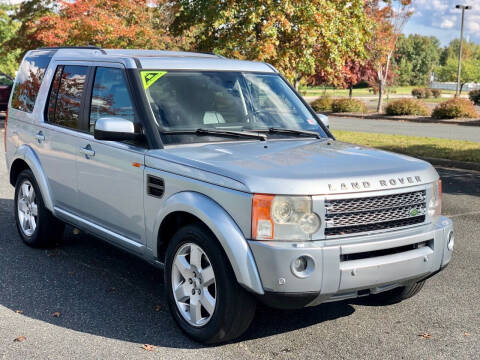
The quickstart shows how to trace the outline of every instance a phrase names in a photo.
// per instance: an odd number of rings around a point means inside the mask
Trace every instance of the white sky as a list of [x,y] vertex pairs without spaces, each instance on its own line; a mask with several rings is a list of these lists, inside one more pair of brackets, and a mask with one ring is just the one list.
[[436,36],[444,46],[452,40],[460,37],[461,10],[456,9],[455,5],[460,4],[465,5],[471,5],[474,9],[465,11],[465,26],[464,35],[466,39],[480,43],[480,0],[413,0],[415,8],[415,13],[406,26],[404,30],[405,34],[418,33],[424,35]]

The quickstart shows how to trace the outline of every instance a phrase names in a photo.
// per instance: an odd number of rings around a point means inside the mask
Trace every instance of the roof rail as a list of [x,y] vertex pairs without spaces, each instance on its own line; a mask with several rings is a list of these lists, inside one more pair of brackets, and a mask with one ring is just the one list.
[[100,50],[103,54],[107,54],[106,53],[101,47],[91,45],[88,45],[84,46],[68,46],[50,47],[46,47],[38,48],[38,50],[51,50],[70,49],[83,49],[96,50]]
[[225,59],[225,57],[221,55],[217,54],[214,52],[199,52],[197,53],[209,55],[213,55],[217,57]]

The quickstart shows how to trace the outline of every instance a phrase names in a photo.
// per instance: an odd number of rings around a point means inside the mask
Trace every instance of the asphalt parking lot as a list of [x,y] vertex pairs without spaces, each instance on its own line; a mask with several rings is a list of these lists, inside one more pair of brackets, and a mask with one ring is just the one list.
[[[177,329],[166,308],[163,296],[162,273],[139,260],[96,239],[82,234],[74,235],[71,229],[67,229],[63,246],[47,250],[30,249],[22,244],[16,231],[13,214],[13,188],[8,184],[2,142],[0,145],[0,359],[151,359],[196,358],[201,359],[397,359],[480,359],[480,173],[449,169],[438,169],[444,180],[444,213],[452,217],[456,231],[456,245],[453,261],[446,270],[428,281],[421,294],[402,303],[390,306],[376,307],[359,300],[326,304],[297,311],[281,311],[260,307],[248,333],[237,342],[215,347],[204,347],[189,340]],[[143,344],[153,345],[152,351],[143,350]],[[22,335],[24,341],[13,341]]]

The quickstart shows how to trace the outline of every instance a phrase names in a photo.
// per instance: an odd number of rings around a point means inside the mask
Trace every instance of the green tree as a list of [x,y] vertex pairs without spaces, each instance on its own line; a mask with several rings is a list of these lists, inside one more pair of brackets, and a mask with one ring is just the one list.
[[190,30],[193,26],[197,28],[194,34],[194,50],[213,52],[234,58],[264,61],[272,64],[284,74],[297,87],[302,80],[315,73],[316,69],[321,68],[326,77],[334,81],[337,77],[341,77],[340,71],[347,58],[354,60],[365,58],[365,43],[370,37],[372,25],[364,11],[364,0],[291,0],[287,1],[277,0],[223,0],[219,1],[203,0],[175,0],[176,16],[172,28],[178,35]]
[[[458,59],[458,56],[460,44],[460,39],[453,39],[442,51],[440,55],[440,65],[445,66],[449,59]],[[462,59],[469,59],[473,58],[476,59],[480,59],[480,45],[473,42],[465,41],[464,40],[462,50]]]
[[[466,83],[473,82],[480,82],[480,60],[471,58],[469,59],[462,60],[462,69],[460,83],[460,93]],[[435,72],[438,80],[444,82],[457,82],[458,60],[451,58],[449,58],[444,66],[438,66]]]
[[16,9],[12,6],[8,5],[0,4],[0,42],[1,46],[0,55],[0,71],[14,77],[16,71],[18,67],[18,59],[20,54],[20,50],[16,49],[10,51],[5,48],[5,44],[13,38],[16,34],[20,26],[20,23],[12,19],[13,18],[9,15]]
[[397,71],[397,82],[401,85],[427,85],[432,71],[438,65],[441,51],[439,41],[436,37],[429,37],[416,34],[406,37],[402,35],[398,40],[394,57],[394,61]]

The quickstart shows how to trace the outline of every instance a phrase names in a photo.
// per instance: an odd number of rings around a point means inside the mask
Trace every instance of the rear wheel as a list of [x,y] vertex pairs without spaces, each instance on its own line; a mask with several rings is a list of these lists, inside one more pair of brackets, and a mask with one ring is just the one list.
[[44,205],[43,199],[33,173],[28,169],[21,172],[17,179],[15,189],[15,214],[17,229],[23,241],[28,245],[34,247],[47,247],[55,245],[62,237],[64,228],[64,224],[59,220],[54,217]]
[[220,248],[217,240],[208,230],[199,225],[189,225],[180,229],[172,239],[167,250],[167,256],[165,274],[166,293],[168,305],[175,320],[179,326],[188,336],[197,341],[210,344],[226,342],[240,336],[246,331],[254,317],[256,304],[254,298],[237,283],[235,276],[228,260]]
[[398,303],[414,296],[422,289],[425,283],[425,280],[416,283],[410,284],[406,286],[400,287],[387,291],[377,294],[372,295],[368,298],[376,303],[381,304],[386,304],[386,305]]

